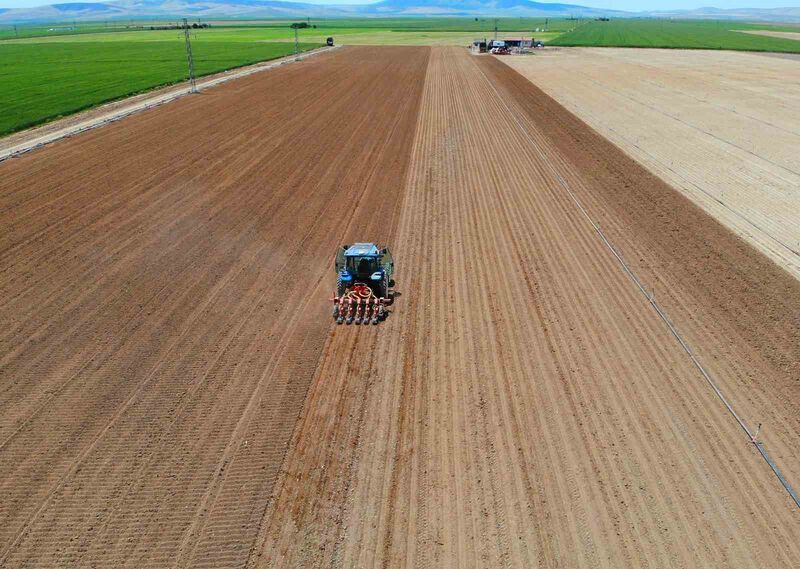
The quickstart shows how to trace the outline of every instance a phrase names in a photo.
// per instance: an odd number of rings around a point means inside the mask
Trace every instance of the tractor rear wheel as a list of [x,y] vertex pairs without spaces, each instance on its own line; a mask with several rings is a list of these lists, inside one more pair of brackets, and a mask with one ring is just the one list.
[[392,282],[385,273],[382,282],[383,288],[382,297],[388,300],[390,288],[393,284],[393,280]]
[[373,290],[376,297],[381,298],[386,298],[388,295],[388,277],[384,274],[380,281],[376,285]]

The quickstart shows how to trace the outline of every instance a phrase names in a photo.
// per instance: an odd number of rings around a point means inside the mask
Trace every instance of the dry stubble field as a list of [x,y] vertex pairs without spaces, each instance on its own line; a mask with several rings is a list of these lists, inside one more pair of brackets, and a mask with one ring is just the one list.
[[536,83],[540,88],[657,175],[687,195],[701,207],[800,278],[800,171],[797,158],[800,142],[800,67],[796,60],[738,52],[684,50],[560,48],[532,58],[508,58],[509,65]]
[[[0,356],[0,567],[494,567],[791,567],[800,564],[800,518],[788,495],[565,191],[572,191],[649,286],[747,421],[764,423],[763,439],[790,481],[800,482],[799,282],[493,57],[473,57],[459,48],[350,48],[237,81],[0,164],[0,261],[2,294]],[[334,282],[330,264],[336,244],[357,238],[386,242],[398,258],[398,297],[389,320],[377,327],[334,327],[327,302]]]

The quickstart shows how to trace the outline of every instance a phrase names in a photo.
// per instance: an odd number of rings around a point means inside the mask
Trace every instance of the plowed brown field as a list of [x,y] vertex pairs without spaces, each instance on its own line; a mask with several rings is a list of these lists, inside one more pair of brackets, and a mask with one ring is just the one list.
[[2,270],[2,390],[0,394],[0,566],[81,567],[234,567],[246,561],[331,322],[328,304],[332,251],[347,238],[390,239],[398,209],[428,54],[423,47],[327,55],[238,81],[2,164],[0,206]]
[[[0,567],[22,567],[792,567],[800,565],[800,515],[782,486],[565,190],[573,192],[656,296],[746,421],[764,424],[762,439],[789,480],[800,484],[800,284],[493,57],[472,57],[462,49],[350,48],[226,85],[0,164],[0,374]],[[337,244],[355,239],[387,242],[398,260],[398,295],[389,318],[378,327],[336,327],[330,318],[331,256]]]
[[[565,192],[559,177],[588,204],[639,268],[645,264],[646,283],[658,283],[657,293],[746,417],[772,425],[768,445],[798,480],[798,389],[796,384],[798,283],[613,147],[588,129],[498,61],[455,50],[435,50],[429,65],[396,248],[402,262],[401,298],[395,314],[376,338],[358,329],[336,328],[329,339],[259,544],[261,567],[787,567],[800,561],[800,520],[796,508],[748,440]],[[784,315],[771,320],[749,299],[771,294],[769,281],[788,294]],[[722,282],[733,281],[731,294],[716,300],[719,288],[705,291],[704,260]],[[765,335],[774,339],[783,357],[770,362]],[[723,318],[725,302],[737,306],[743,319]],[[656,192],[671,192],[676,200],[662,205],[651,201]],[[763,271],[744,279],[737,272]]]

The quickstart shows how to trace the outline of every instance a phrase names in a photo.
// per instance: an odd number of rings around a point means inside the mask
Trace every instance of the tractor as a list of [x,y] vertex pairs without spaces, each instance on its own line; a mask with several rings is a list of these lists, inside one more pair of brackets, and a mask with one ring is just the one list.
[[392,256],[387,248],[380,248],[372,243],[357,243],[350,245],[344,245],[337,251],[335,259],[335,270],[337,274],[337,291],[333,301],[333,316],[337,323],[376,324],[386,316],[385,306],[390,303],[390,287],[395,286],[392,277],[394,266]]

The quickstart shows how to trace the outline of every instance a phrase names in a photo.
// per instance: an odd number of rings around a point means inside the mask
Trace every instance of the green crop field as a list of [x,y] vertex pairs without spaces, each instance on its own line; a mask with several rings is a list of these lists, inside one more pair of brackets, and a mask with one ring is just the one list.
[[[108,101],[186,79],[187,75],[182,31],[150,29],[171,23],[163,20],[154,20],[0,26],[0,136]],[[615,20],[606,22],[535,18],[406,18],[314,19],[307,21],[309,27],[298,31],[303,50],[322,44],[329,35],[346,44],[465,45],[477,37],[492,37],[496,24],[499,37],[537,37],[551,45],[697,48],[792,52],[800,52],[800,41],[743,33],[752,30],[797,31],[797,27],[748,24],[713,21]],[[292,53],[294,36],[287,20],[260,20],[256,21],[212,20],[210,28],[192,30],[197,75],[203,75]]]
[[[468,38],[492,36],[496,20],[481,18],[378,18],[374,19],[313,19],[309,22],[312,27],[298,30],[301,41],[319,42],[331,35],[349,44],[370,42],[379,44],[398,43],[422,44],[427,40],[445,40],[449,37]],[[146,22],[132,24],[100,26],[94,24],[53,26],[46,28],[40,26],[20,27],[15,31],[9,26],[0,26],[0,40],[27,42],[146,41],[171,40],[180,34],[180,30],[149,30],[150,26],[165,25],[164,21]],[[198,37],[206,37],[221,41],[293,41],[293,32],[286,21],[273,22],[220,21],[212,23],[210,28],[192,31]],[[521,34],[554,37],[570,28],[572,24],[566,20],[546,20],[542,18],[498,18],[497,27],[500,34]]]
[[[0,136],[109,101],[160,86],[185,80],[188,76],[182,29],[150,30],[169,23],[161,20],[99,23],[71,23],[0,27]],[[321,45],[329,35],[349,44],[467,45],[474,37],[492,37],[496,20],[483,18],[378,18],[374,19],[314,19],[307,23],[312,27],[298,30],[303,50]],[[211,27],[191,31],[197,75],[202,75],[290,54],[293,50],[294,33],[286,20],[263,21],[210,21]],[[569,28],[571,22],[538,18],[501,18],[496,21],[500,37],[525,35],[548,40]]]
[[88,34],[100,32],[123,31],[130,29],[130,25],[119,23],[108,24],[92,22],[93,23],[76,23],[44,24],[21,24],[17,25],[7,24],[0,25],[0,40],[7,39],[12,39],[81,34]]
[[[494,31],[495,18],[396,18],[312,19],[307,22],[316,27],[299,31],[301,35],[339,35],[364,34],[375,35],[379,33],[411,33],[415,32],[456,33],[470,32],[485,35]],[[169,23],[163,20],[97,23],[67,23],[44,25],[0,25],[0,39],[51,38],[60,40],[69,37],[81,42],[80,36],[107,36],[123,32],[123,38],[135,32],[151,33],[150,26],[162,26]],[[211,27],[200,32],[215,32],[230,34],[230,38],[251,37],[262,39],[273,37],[287,39],[291,34],[287,20],[211,20]],[[569,29],[574,25],[567,20],[536,18],[497,18],[497,25],[500,32],[530,32],[538,28],[542,31],[546,26],[549,32],[559,33]],[[250,30],[250,34],[241,34]]]
[[798,31],[797,27],[747,24],[724,21],[689,21],[644,19],[628,20],[624,19],[612,21],[586,21],[551,41],[549,45],[572,46],[624,47],[716,49],[783,52],[796,53],[800,52],[800,41],[795,40],[755,35],[745,32],[758,30],[777,31]]
[[[340,43],[355,45],[371,44],[376,45],[435,45],[439,44],[466,45],[477,37],[492,37],[494,29],[462,30],[427,30],[423,29],[411,30],[399,28],[393,29],[366,27],[343,27],[319,24],[316,28],[298,30],[300,41],[311,43],[324,43],[327,37],[332,36]],[[145,42],[174,41],[176,37],[182,38],[182,32],[175,30],[83,33],[72,35],[59,35],[44,37],[30,37],[13,41],[13,43],[51,43],[55,44],[79,42]],[[193,37],[208,39],[217,42],[282,42],[293,41],[293,33],[285,24],[280,27],[213,27],[208,29],[193,31]],[[537,27],[505,30],[498,26],[498,38],[524,35],[528,38],[532,35],[540,39],[547,40],[557,37],[560,32],[551,30],[547,32],[533,32]]]
[[[178,82],[189,78],[183,41],[173,31],[172,38],[161,41],[81,41],[34,43],[0,42],[0,134],[6,134],[109,101],[159,86]],[[295,47],[290,43],[268,43],[217,41],[203,41],[199,39],[193,42],[195,69],[198,76],[291,54]],[[319,44],[303,43],[300,49],[307,50]]]

